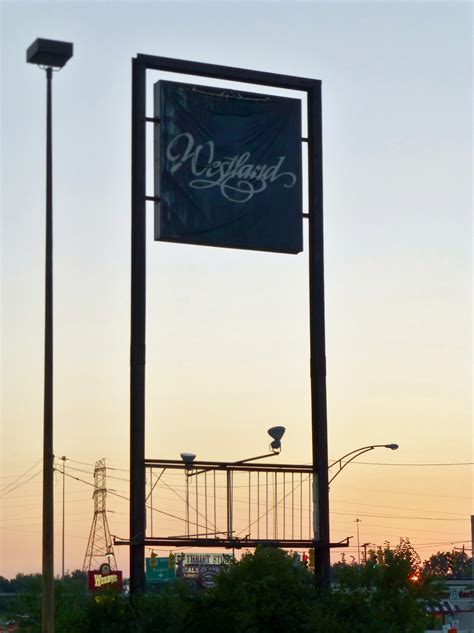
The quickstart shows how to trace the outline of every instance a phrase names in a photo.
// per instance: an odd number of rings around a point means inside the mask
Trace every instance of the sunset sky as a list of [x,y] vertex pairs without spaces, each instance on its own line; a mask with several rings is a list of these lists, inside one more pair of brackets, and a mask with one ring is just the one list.
[[[329,452],[331,461],[360,446],[397,442],[399,451],[376,450],[349,466],[330,487],[332,541],[354,536],[347,554],[357,556],[355,519],[359,518],[360,541],[378,544],[408,536],[423,559],[435,551],[470,545],[473,481],[471,299],[472,8],[469,3],[241,2],[1,2],[2,126],[2,413],[0,574],[7,577],[41,570],[41,472],[43,409],[44,279],[45,76],[41,70],[25,62],[26,49],[38,37],[74,42],[74,57],[53,79],[54,155],[54,453],[69,458],[67,472],[90,484],[94,461],[107,458],[109,485],[115,492],[128,498],[130,294],[130,167],[131,57],[143,53],[322,79]],[[148,205],[147,292],[146,457],[176,459],[181,451],[193,451],[200,459],[235,460],[266,452],[268,426],[286,426],[281,463],[307,464],[311,461],[309,381],[308,250],[296,256],[153,242],[153,204]],[[66,569],[81,568],[93,515],[92,488],[86,483],[66,478]],[[109,523],[112,534],[128,537],[128,502],[109,495]],[[56,474],[56,573],[61,572],[61,475]],[[149,72],[148,77],[148,117],[153,113],[152,85],[157,79],[187,80],[177,76]],[[118,564],[128,575],[128,551],[116,549]],[[149,137],[148,188],[152,195],[152,133]]]

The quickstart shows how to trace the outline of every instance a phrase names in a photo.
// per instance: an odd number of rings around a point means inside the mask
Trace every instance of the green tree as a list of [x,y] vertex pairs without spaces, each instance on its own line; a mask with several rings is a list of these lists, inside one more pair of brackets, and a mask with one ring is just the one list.
[[240,561],[232,565],[218,576],[216,586],[208,591],[201,592],[191,604],[188,613],[188,630],[211,633],[283,633],[304,631],[311,607],[314,602],[314,593],[311,576],[303,566],[283,551],[275,548],[257,547],[254,553],[244,554]]
[[13,593],[14,591],[9,580],[6,578],[0,575],[0,593]]
[[[337,583],[329,593],[315,590],[313,574],[281,549],[260,547],[225,568],[218,577],[216,586],[210,589],[199,589],[182,579],[162,592],[128,597],[108,589],[91,595],[86,592],[85,578],[78,571],[56,581],[56,633],[190,633],[328,633],[422,633],[428,625],[425,604],[436,596],[436,578],[424,573],[418,556],[407,539],[402,539],[394,549],[389,543],[371,552],[365,565],[343,562],[333,568]],[[31,633],[40,632],[40,577],[31,577],[29,590],[22,594],[31,616]]]
[[347,565],[340,568],[338,574],[338,588],[333,592],[334,606],[353,632],[394,633],[421,633],[426,629],[427,619],[424,606],[435,599],[439,588],[432,578],[422,574],[420,558],[411,545],[408,539],[401,539],[399,544],[393,550],[388,542],[375,551],[371,551],[366,564],[362,565]]
[[29,630],[34,631],[40,631],[41,625],[41,604],[42,578],[40,574],[36,574],[28,575],[18,574],[15,579],[17,582],[16,587],[19,594],[18,598],[19,612],[28,616]]
[[69,633],[73,631],[78,631],[84,616],[88,601],[87,580],[87,574],[79,570],[76,570],[71,573],[67,573],[64,577],[55,579],[55,629],[56,633]]
[[430,557],[429,559],[424,561],[422,570],[425,575],[429,575],[451,579],[469,579],[472,574],[472,558],[468,556],[464,550],[459,551],[445,552],[438,552]]
[[[76,570],[70,574],[66,574],[63,578],[56,578],[54,582],[55,602],[55,633],[75,633],[84,616],[84,612],[88,598],[87,593],[86,575],[82,571]],[[19,574],[13,581],[18,591],[17,613],[27,615],[28,630],[34,633],[41,632],[41,612],[42,578],[40,574],[26,575]]]

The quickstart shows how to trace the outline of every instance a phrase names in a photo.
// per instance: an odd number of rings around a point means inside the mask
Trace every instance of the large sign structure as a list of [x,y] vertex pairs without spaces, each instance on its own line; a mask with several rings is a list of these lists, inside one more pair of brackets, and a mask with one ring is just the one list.
[[[183,548],[188,547],[226,549],[252,548],[262,544],[285,548],[311,548],[314,542],[313,523],[313,491],[314,487],[312,465],[291,465],[278,463],[258,462],[251,460],[232,463],[204,461],[195,461],[190,465],[181,460],[146,459],[145,463],[150,487],[147,505],[148,517],[145,543],[147,547]],[[185,564],[217,564],[221,563],[222,553],[206,554],[201,551],[188,555]],[[180,495],[181,504],[177,504],[175,487],[181,475],[185,493]],[[166,517],[166,527],[152,520],[154,511]],[[167,512],[172,498],[174,514]]]
[[[132,61],[132,193],[131,286],[130,463],[130,589],[132,593],[145,591],[146,496],[145,487],[145,358],[146,326],[146,201],[155,203],[157,210],[157,237],[168,240],[297,253],[301,248],[299,228],[289,230],[290,239],[279,229],[276,241],[265,230],[256,210],[252,211],[257,230],[239,235],[231,230],[229,235],[221,234],[212,242],[219,218],[204,204],[193,216],[179,217],[181,208],[186,215],[190,200],[201,206],[200,193],[212,194],[231,226],[239,223],[237,208],[277,189],[280,195],[297,196],[298,167],[286,160],[291,155],[297,158],[296,146],[268,157],[258,154],[252,158],[253,150],[220,148],[214,135],[217,123],[212,121],[211,132],[199,137],[193,131],[191,118],[181,123],[159,146],[160,161],[159,192],[147,193],[146,176],[146,152],[147,124],[161,125],[161,117],[175,116],[160,104],[160,116],[146,115],[146,73],[151,70],[295,91],[306,100],[308,137],[300,137],[300,152],[307,143],[307,213],[294,201],[280,209],[283,225],[297,212],[308,221],[310,358],[313,504],[313,532],[311,542],[315,549],[315,577],[322,586],[329,586],[330,556],[326,384],[323,235],[321,89],[319,80],[256,71],[139,54]],[[187,203],[173,209],[169,206],[172,196],[177,196],[167,181],[169,174],[182,178],[188,188]],[[221,191],[231,192],[214,180],[229,167],[240,199],[227,200]],[[203,173],[206,187],[189,187],[190,180],[202,180]],[[244,203],[245,191],[255,194]],[[258,185],[262,190],[257,192],[249,186]],[[195,232],[203,227],[205,231],[198,237]],[[206,97],[212,102],[216,97],[215,93]],[[264,151],[255,145],[255,152]]]
[[237,91],[232,91],[160,80],[155,85],[155,197],[155,239],[206,245],[290,253],[303,251],[302,211],[301,100]]

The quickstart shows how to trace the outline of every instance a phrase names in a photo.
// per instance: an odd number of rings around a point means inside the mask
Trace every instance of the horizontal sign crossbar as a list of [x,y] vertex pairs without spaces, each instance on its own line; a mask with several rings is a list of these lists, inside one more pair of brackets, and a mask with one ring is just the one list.
[[[296,540],[246,539],[193,539],[191,538],[162,537],[158,538],[145,538],[145,547],[171,546],[182,547],[197,547],[234,549],[251,548],[255,548],[258,546],[267,546],[276,547],[284,549],[325,547],[325,545],[310,539]],[[330,548],[349,547],[348,539],[346,541],[328,544]],[[115,540],[113,545],[129,545],[129,540]]]
[[[193,468],[197,470],[215,470],[234,471],[257,472],[275,472],[298,473],[309,474],[313,472],[313,465],[278,464],[264,463],[257,464],[253,462],[248,464],[242,463],[215,462],[207,461],[193,461]],[[185,470],[186,464],[181,460],[145,459],[145,468],[168,468],[172,469]]]
[[288,75],[244,69],[171,58],[139,54],[136,58],[138,63],[143,64],[147,69],[213,78],[215,79],[270,86],[279,88],[306,91],[311,89],[320,84],[320,80],[316,80]]

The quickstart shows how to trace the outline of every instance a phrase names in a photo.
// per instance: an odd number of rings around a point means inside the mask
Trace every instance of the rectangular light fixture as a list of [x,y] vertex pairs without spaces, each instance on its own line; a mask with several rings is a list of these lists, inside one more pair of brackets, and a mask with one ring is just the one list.
[[45,66],[62,68],[73,55],[73,43],[37,38],[27,50],[26,61],[29,63]]

